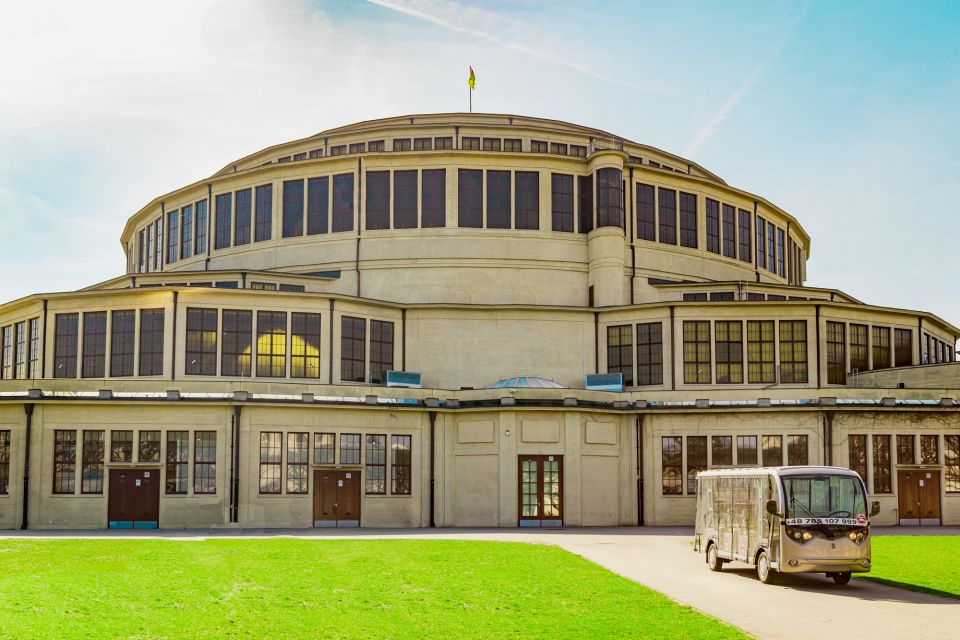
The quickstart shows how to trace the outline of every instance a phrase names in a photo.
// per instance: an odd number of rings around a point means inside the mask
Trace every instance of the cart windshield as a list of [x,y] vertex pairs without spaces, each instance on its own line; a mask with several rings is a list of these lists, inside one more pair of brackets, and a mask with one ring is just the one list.
[[858,477],[842,475],[817,474],[813,475],[790,476],[782,477],[786,501],[786,524],[803,525],[813,524],[863,526],[867,525],[866,499],[862,483]]

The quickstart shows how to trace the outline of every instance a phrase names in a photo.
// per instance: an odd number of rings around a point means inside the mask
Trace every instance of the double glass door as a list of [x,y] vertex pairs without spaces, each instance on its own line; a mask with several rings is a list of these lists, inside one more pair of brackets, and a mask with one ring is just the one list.
[[519,526],[563,526],[562,494],[563,461],[561,456],[527,455],[518,457],[519,501]]

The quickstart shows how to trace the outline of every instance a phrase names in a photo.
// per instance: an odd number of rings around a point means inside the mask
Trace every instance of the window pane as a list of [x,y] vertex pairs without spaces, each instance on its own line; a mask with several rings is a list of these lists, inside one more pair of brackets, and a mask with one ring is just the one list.
[[483,172],[479,170],[458,169],[458,227],[483,228],[482,206],[483,202]]
[[335,463],[335,444],[334,442],[335,434],[331,433],[314,433],[314,464],[320,464],[331,465]]
[[273,184],[268,184],[256,187],[255,238],[256,243],[272,239],[272,214]]
[[60,494],[71,494],[75,492],[76,467],[76,430],[56,430],[54,446],[54,480],[53,493]]
[[367,181],[366,188],[366,228],[371,230],[390,229],[390,171],[367,171],[366,176]]
[[251,375],[252,369],[252,344],[253,318],[252,311],[244,310],[233,310],[223,309],[222,325],[221,375],[246,377]]
[[574,232],[573,184],[573,175],[551,174],[551,211],[552,231]]
[[111,377],[129,376],[133,375],[135,332],[135,312],[131,310],[111,311],[111,338],[110,373]]
[[88,494],[103,494],[105,444],[104,439],[105,433],[102,429],[93,431],[83,431],[82,470],[81,493]]
[[133,462],[133,431],[129,430],[115,430],[111,432],[111,453],[110,458],[111,462]]
[[446,223],[445,217],[446,203],[446,169],[436,169],[428,170],[424,169],[422,173],[422,216],[421,227],[426,228],[444,227]]
[[677,222],[676,213],[676,191],[670,189],[658,188],[659,212],[659,242],[669,244],[677,244],[676,233]]
[[711,466],[730,466],[733,464],[732,451],[732,436],[711,436]]
[[354,215],[354,173],[335,175],[333,179],[333,232],[352,231],[354,227],[353,223]]
[[83,351],[82,378],[100,378],[105,376],[106,330],[106,323],[107,319],[106,312],[85,312],[83,316]]
[[607,373],[622,373],[624,386],[633,386],[633,348],[632,325],[607,326]]
[[891,476],[891,466],[890,435],[873,435],[873,485],[874,493],[892,493]]
[[394,171],[394,229],[418,228],[418,173],[415,169],[407,171]]
[[340,434],[340,459],[339,464],[344,465],[358,465],[360,462],[360,434]]
[[737,465],[757,465],[757,436],[737,436]]
[[[140,331],[139,376],[163,375],[164,342],[164,309],[142,309],[140,313]],[[215,356],[215,344],[214,346],[214,358]],[[215,330],[213,335],[215,340]]]
[[597,171],[597,227],[607,226],[624,227],[622,172],[619,168],[602,168]]
[[196,431],[195,435],[194,454],[194,494],[216,494],[216,431]]
[[787,464],[791,466],[804,465],[809,464],[808,459],[808,437],[805,435],[790,435],[788,438],[788,459]]
[[321,316],[319,313],[291,313],[291,368],[290,377],[295,378],[305,378],[318,379],[320,375]]
[[507,229],[511,228],[511,175],[509,171],[500,171],[488,170],[486,185],[487,190],[486,201],[486,228],[492,228]]
[[392,444],[391,451],[391,493],[395,495],[411,495],[412,477],[411,443],[412,437],[408,435],[394,435],[391,439]]
[[370,382],[376,384],[384,384],[386,380],[386,371],[394,369],[394,322],[370,320],[370,371],[371,375]]
[[260,439],[259,494],[277,494],[281,493],[282,432],[261,432]]
[[692,495],[696,493],[696,477],[697,473],[707,469],[707,436],[689,436],[686,438],[687,444],[687,494]]
[[782,436],[776,435],[762,437],[762,464],[765,466],[783,466],[782,440]]
[[663,383],[663,366],[662,323],[655,322],[653,323],[641,323],[636,326],[637,338],[638,385],[658,385]]
[[386,494],[385,474],[386,462],[385,451],[386,435],[366,435],[365,493],[370,494]]
[[366,320],[342,315],[341,320],[341,381],[365,382],[365,368]]
[[138,460],[142,462],[159,463],[161,459],[161,452],[160,431],[139,431],[139,451]]
[[257,311],[257,377],[286,377],[286,333],[287,315],[285,312]]
[[186,494],[188,489],[189,438],[189,431],[168,431],[166,445],[167,449],[166,458],[166,494]]
[[682,438],[678,436],[662,437],[662,495],[682,495]]
[[539,229],[539,172],[531,172],[519,171],[515,173],[516,186],[515,201],[516,205],[515,224],[515,229]]
[[287,494],[306,494],[308,490],[309,446],[309,433],[287,433]]
[[283,182],[282,236],[285,238],[302,236],[304,228],[304,180],[289,180]]

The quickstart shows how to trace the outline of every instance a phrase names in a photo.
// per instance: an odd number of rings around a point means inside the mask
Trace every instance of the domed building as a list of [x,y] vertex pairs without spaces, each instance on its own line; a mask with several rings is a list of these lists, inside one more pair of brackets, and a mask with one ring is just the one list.
[[130,217],[120,236],[127,273],[80,291],[32,295],[0,306],[0,528],[571,526],[691,524],[698,470],[727,466],[830,464],[857,469],[881,509],[877,524],[960,524],[960,378],[954,352],[960,329],[930,313],[869,305],[836,290],[804,286],[812,239],[792,214],[679,156],[587,127],[531,117],[459,113],[408,116],[363,122],[271,147],[230,163],[214,175],[155,198]]

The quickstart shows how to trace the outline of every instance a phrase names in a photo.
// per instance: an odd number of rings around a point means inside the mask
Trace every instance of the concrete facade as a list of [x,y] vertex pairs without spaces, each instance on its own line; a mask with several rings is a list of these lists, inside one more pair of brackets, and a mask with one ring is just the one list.
[[[939,519],[944,524],[960,524],[960,383],[954,350],[960,330],[932,313],[872,306],[839,291],[803,286],[811,240],[793,215],[678,156],[587,127],[534,118],[477,114],[437,114],[358,123],[269,148],[230,164],[209,178],[157,197],[129,219],[121,235],[128,273],[76,292],[39,294],[0,305],[0,528],[107,527],[111,472],[148,472],[160,479],[159,527],[309,527],[315,524],[316,473],[348,473],[361,484],[360,525],[373,527],[516,526],[524,517],[524,462],[558,465],[559,521],[568,526],[690,524],[695,504],[688,482],[698,468],[767,463],[851,464],[848,436],[866,436],[865,482],[882,507],[876,522],[895,525],[901,505],[897,479],[900,470],[940,474]],[[626,385],[622,394],[584,389],[586,375],[620,372]],[[486,388],[501,379],[524,374],[546,379],[553,388]],[[418,372],[423,388],[384,387],[384,370]],[[159,459],[140,460],[140,432],[159,438]],[[909,437],[916,443],[912,461],[894,449]],[[200,436],[214,442],[215,461],[203,460]],[[111,451],[130,432],[132,453]],[[341,450],[356,435],[358,450]]]

